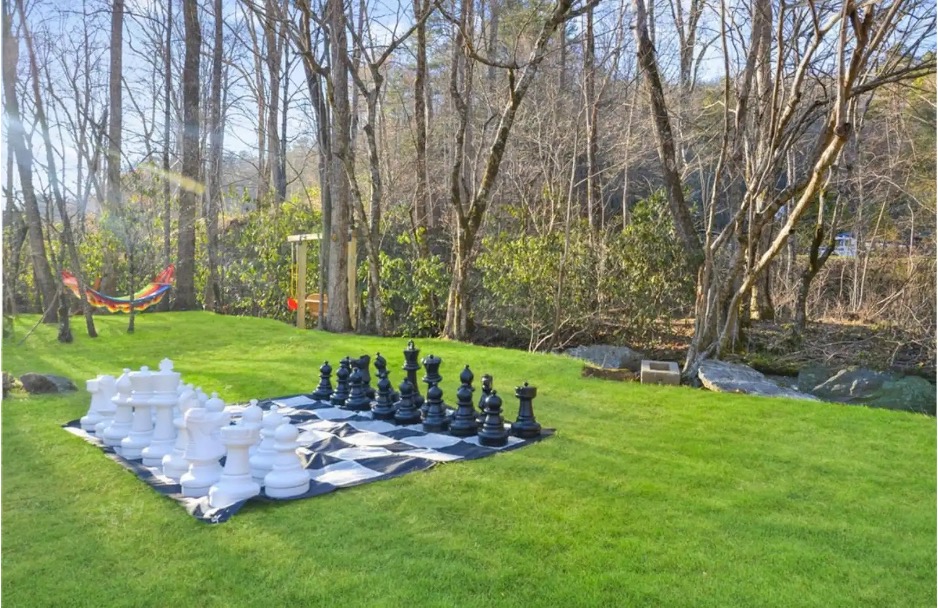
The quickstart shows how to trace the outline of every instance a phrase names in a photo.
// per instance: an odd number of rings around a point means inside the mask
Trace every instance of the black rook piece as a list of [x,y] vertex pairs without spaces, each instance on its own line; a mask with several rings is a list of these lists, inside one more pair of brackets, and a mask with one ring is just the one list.
[[390,420],[394,418],[395,409],[393,401],[391,399],[391,391],[392,385],[388,378],[386,373],[380,373],[380,379],[377,385],[376,403],[372,406],[373,418],[380,420]]
[[485,420],[482,428],[478,433],[480,445],[491,447],[501,447],[506,445],[508,440],[509,434],[507,430],[504,426],[504,420],[502,416],[502,399],[497,395],[497,391],[493,390],[491,394],[485,401]]
[[420,413],[413,402],[413,386],[408,380],[404,380],[400,385],[401,398],[395,405],[396,411],[394,415],[394,420],[397,424],[406,425],[416,424],[420,422]]
[[472,399],[473,393],[471,383],[473,376],[468,365],[460,376],[462,383],[456,394],[457,400],[457,408],[450,426],[450,433],[455,436],[462,437],[474,435],[477,433],[478,427],[476,420],[476,413],[474,408]]
[[367,395],[362,380],[362,374],[360,368],[355,368],[352,372],[349,378],[349,383],[351,387],[350,393],[345,405],[346,409],[358,411],[370,410],[370,400]]
[[326,360],[323,365],[319,368],[320,374],[320,379],[318,387],[311,396],[312,399],[324,402],[328,402],[332,394],[333,390],[331,380],[332,368]]
[[541,431],[541,426],[536,420],[534,414],[532,401],[536,397],[537,391],[536,387],[530,386],[525,382],[523,386],[516,387],[515,395],[520,401],[519,409],[517,419],[511,426],[511,434],[519,438],[528,439],[539,436]]
[[480,411],[477,417],[477,421],[479,428],[483,425],[485,417],[485,402],[492,392],[492,387],[493,377],[487,373],[482,376],[482,392],[478,406]]
[[420,365],[418,361],[420,351],[415,346],[412,340],[408,342],[407,348],[403,352],[405,362],[402,368],[406,373],[406,377],[412,386],[413,396],[413,401],[418,408],[425,402],[419,391],[416,372],[420,369]]
[[423,424],[424,431],[431,432],[441,432],[443,431],[447,421],[442,399],[442,391],[437,384],[433,383],[428,388],[426,401],[427,409]]
[[335,390],[332,395],[331,404],[338,407],[344,407],[346,401],[349,397],[349,385],[350,367],[348,358],[341,360],[340,366],[336,373],[337,382]]

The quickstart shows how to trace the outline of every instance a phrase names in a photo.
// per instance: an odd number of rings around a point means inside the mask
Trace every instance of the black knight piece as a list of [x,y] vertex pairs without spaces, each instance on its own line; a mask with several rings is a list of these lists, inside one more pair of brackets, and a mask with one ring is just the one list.
[[522,439],[531,439],[540,435],[541,430],[541,426],[535,419],[533,408],[533,400],[537,394],[537,387],[529,386],[526,381],[523,386],[516,387],[515,395],[520,401],[518,415],[516,421],[511,424],[511,434]]
[[394,415],[394,420],[396,424],[407,425],[418,424],[420,421],[420,413],[413,401],[413,385],[406,379],[399,385],[401,396],[399,401],[395,404],[396,411]]
[[464,437],[475,435],[479,429],[476,420],[476,413],[473,404],[473,391],[471,384],[473,377],[468,365],[460,375],[460,379],[462,383],[456,394],[457,400],[457,408],[450,426],[450,433],[455,436]]
[[391,398],[391,383],[387,376],[386,372],[383,373],[379,371],[380,378],[377,386],[376,401],[372,408],[373,417],[378,420],[390,420],[394,418],[395,409],[394,404]]
[[364,384],[362,380],[361,368],[356,367],[352,372],[349,378],[350,389],[350,393],[345,405],[346,409],[357,411],[365,411],[370,409],[370,400],[366,394]]
[[476,419],[480,429],[484,423],[485,415],[485,401],[492,392],[493,377],[487,373],[482,376],[482,384],[481,395],[478,406],[480,411]]
[[504,420],[502,414],[502,400],[497,394],[497,390],[492,390],[491,394],[485,399],[485,419],[482,429],[478,431],[479,443],[484,446],[493,447],[501,447],[506,445],[508,440],[509,434],[504,425]]
[[415,405],[418,407],[423,406],[424,400],[419,391],[416,372],[420,369],[420,364],[418,361],[420,351],[415,346],[412,340],[408,342],[407,348],[403,352],[405,362],[402,368],[406,373],[406,377],[412,386],[413,400]]
[[332,395],[331,400],[331,405],[339,407],[344,407],[346,401],[349,397],[349,377],[351,372],[349,360],[347,357],[340,362],[340,366],[336,373],[337,382],[335,390]]
[[375,391],[371,384],[371,380],[370,367],[371,359],[369,355],[366,354],[353,361],[353,365],[357,366],[361,373],[363,386],[366,394],[370,399],[374,399],[375,395]]
[[442,432],[445,428],[447,421],[446,414],[442,399],[443,392],[436,383],[431,383],[428,389],[426,402],[427,410],[423,420],[423,430],[427,432]]
[[328,402],[332,394],[333,390],[331,380],[332,368],[326,360],[319,369],[320,373],[320,380],[317,389],[312,393],[311,398],[322,402]]

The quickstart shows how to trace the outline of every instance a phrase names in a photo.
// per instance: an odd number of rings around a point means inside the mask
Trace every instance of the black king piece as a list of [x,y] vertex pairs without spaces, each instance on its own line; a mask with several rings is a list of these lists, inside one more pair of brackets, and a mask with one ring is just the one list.
[[419,392],[416,372],[422,368],[419,362],[419,356],[420,350],[416,348],[412,340],[408,342],[407,347],[403,352],[405,362],[402,368],[406,373],[406,379],[411,384],[412,390],[412,402],[418,408],[423,405],[424,400]]

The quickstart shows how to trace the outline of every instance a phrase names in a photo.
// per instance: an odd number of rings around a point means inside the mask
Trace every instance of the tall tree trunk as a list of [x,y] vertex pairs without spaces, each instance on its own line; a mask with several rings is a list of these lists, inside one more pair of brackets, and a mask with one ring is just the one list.
[[285,193],[281,193],[279,186],[282,181],[285,186],[285,180],[281,173],[282,167],[280,155],[281,149],[279,128],[280,112],[280,97],[282,42],[278,21],[275,16],[280,12],[274,0],[266,0],[264,31],[266,51],[265,57],[269,76],[269,94],[267,104],[266,130],[267,136],[267,160],[270,178],[267,190],[274,192],[276,204],[283,203]]
[[16,92],[16,69],[18,54],[18,40],[12,36],[10,0],[3,0],[2,29],[3,41],[2,74],[4,98],[4,110],[7,120],[7,136],[14,151],[23,197],[29,244],[29,250],[37,286],[42,300],[39,304],[40,310],[46,311],[42,321],[49,323],[56,322],[56,311],[49,308],[56,294],[56,282],[53,277],[46,252],[42,224],[42,219],[32,180],[33,154],[26,141],[24,126],[22,122]]
[[183,70],[183,101],[184,123],[182,153],[182,184],[179,207],[178,260],[175,309],[188,310],[196,308],[197,302],[194,279],[195,261],[195,229],[196,211],[201,197],[199,140],[200,136],[199,104],[200,98],[200,55],[202,40],[198,14],[198,0],[183,0],[185,31],[185,56]]
[[593,10],[589,9],[586,14],[586,28],[584,40],[584,94],[586,106],[586,128],[587,144],[586,148],[587,166],[586,192],[587,196],[587,216],[590,227],[594,230],[600,228],[602,212],[600,208],[602,202],[597,179],[598,130],[597,125],[598,112],[595,87],[595,45],[593,21]]
[[222,103],[223,19],[222,0],[214,0],[214,34],[209,121],[211,128],[210,154],[207,178],[208,201],[206,223],[207,249],[209,268],[209,276],[205,294],[206,308],[215,312],[221,303],[221,293],[218,268],[218,222],[222,199],[221,184],[224,126]]
[[[426,101],[427,57],[426,21],[420,21],[415,32],[416,49],[416,61],[414,87],[414,118],[415,124],[416,182],[413,219],[415,243],[420,254],[426,256],[430,254],[427,244],[428,231],[432,228],[434,216],[430,209],[429,178],[427,159],[427,135],[428,121]],[[429,0],[413,0],[414,15],[425,13],[429,6]]]
[[[167,15],[166,20],[164,58],[164,79],[163,138],[162,161],[163,180],[163,211],[163,249],[164,267],[168,267],[172,262],[171,235],[172,210],[171,199],[170,156],[172,95],[172,10],[173,2],[166,2]],[[161,310],[166,311],[170,310],[172,293],[167,293],[159,305]]]

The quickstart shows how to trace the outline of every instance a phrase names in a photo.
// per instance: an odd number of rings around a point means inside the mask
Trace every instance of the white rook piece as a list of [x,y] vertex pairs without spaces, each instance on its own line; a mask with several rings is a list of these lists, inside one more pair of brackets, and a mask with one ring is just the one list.
[[100,421],[95,425],[94,432],[100,438],[103,434],[104,430],[109,426],[115,414],[116,406],[113,401],[116,391],[116,380],[113,376],[107,375],[102,375],[97,378],[98,384],[98,390],[99,404],[97,408],[100,415]]
[[271,470],[276,452],[274,447],[276,430],[284,420],[284,417],[280,414],[276,405],[272,405],[263,418],[261,434],[261,441],[255,452],[250,458],[250,463],[252,475],[255,481],[263,485],[266,474]]
[[171,453],[174,447],[176,436],[176,430],[173,423],[173,410],[177,404],[178,398],[177,390],[180,377],[179,373],[173,371],[173,364],[171,360],[165,359],[160,362],[160,371],[152,376],[153,394],[150,403],[155,411],[155,424],[150,445],[142,450],[143,465],[154,467],[161,467],[164,457]]
[[114,417],[103,433],[103,439],[106,446],[117,448],[129,433],[132,425],[133,411],[129,401],[131,396],[132,388],[130,381],[130,370],[126,368],[115,384],[117,392],[112,401],[116,407]]
[[134,409],[132,426],[129,434],[121,441],[120,455],[127,459],[142,459],[142,450],[150,444],[152,438],[153,426],[150,403],[152,396],[152,375],[147,366],[143,366],[139,372],[131,372],[130,379],[132,390],[130,402]]
[[252,479],[250,467],[248,449],[256,442],[259,431],[255,429],[239,425],[221,428],[221,439],[227,450],[226,460],[220,480],[209,489],[209,502],[211,507],[218,508],[224,507],[260,494],[260,485]]
[[215,440],[211,435],[216,428],[215,417],[203,408],[197,407],[188,410],[185,415],[186,428],[190,439],[184,456],[189,463],[188,471],[180,477],[180,481],[183,497],[201,497],[207,495],[212,485],[219,481],[222,470],[219,459],[226,454],[224,446]]
[[288,422],[284,422],[276,429],[274,446],[276,453],[271,471],[265,476],[265,493],[271,498],[288,498],[301,495],[308,491],[310,484],[310,476],[303,467],[299,456],[296,452],[297,444],[298,430]]
[[178,404],[178,413],[172,421],[176,430],[176,439],[173,451],[162,459],[163,475],[177,481],[188,471],[189,463],[185,458],[185,454],[189,440],[184,416],[188,410],[198,405],[198,401],[193,387],[190,383],[179,395]]

